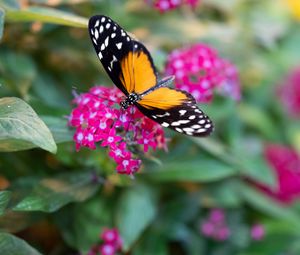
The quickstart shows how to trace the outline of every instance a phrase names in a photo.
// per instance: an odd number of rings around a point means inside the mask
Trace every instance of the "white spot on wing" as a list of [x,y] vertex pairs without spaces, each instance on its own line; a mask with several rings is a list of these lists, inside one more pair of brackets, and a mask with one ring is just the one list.
[[171,126],[180,126],[180,123],[178,122],[173,122],[172,121]]
[[112,33],[111,36],[111,38],[114,38],[116,35],[116,33]]
[[101,60],[103,57],[102,53],[100,51],[98,54],[99,59]]
[[106,29],[109,29],[111,25],[112,24],[108,23],[106,25]]
[[106,47],[108,46],[109,36],[107,36],[104,42]]
[[206,129],[204,128],[200,128],[202,129],[199,129],[195,132],[197,133],[201,133],[206,131]]
[[188,128],[184,128],[182,129],[186,132],[193,132],[195,130],[192,128],[186,127]]
[[99,20],[97,20],[94,26],[95,27],[99,26]]
[[93,36],[94,34],[94,32],[92,28],[90,31]]
[[97,29],[95,29],[95,39],[97,40],[99,37],[99,33]]
[[190,120],[179,120],[178,122],[181,124],[185,124],[190,122]]
[[192,116],[189,116],[190,121],[191,120],[196,118],[196,116],[194,115],[190,115]]
[[206,121],[203,119],[198,122],[200,124],[204,124]]
[[175,128],[176,131],[182,133],[183,132],[181,128]]
[[207,124],[206,123],[205,128],[210,128],[211,126],[211,124]]
[[122,42],[118,43],[116,45],[119,50],[122,48]]
[[111,69],[112,68],[108,67],[108,70],[111,71]]
[[96,42],[95,38],[93,38],[93,42],[97,45],[97,40]]
[[187,111],[188,110],[179,110],[180,116],[183,116]]
[[196,129],[200,128],[202,126],[200,125],[194,124],[196,125],[191,126],[191,128]]
[[102,17],[101,21],[102,23],[105,22],[105,17]]
[[127,35],[127,38],[126,38],[129,43],[130,39]]
[[164,127],[168,127],[169,125],[169,123],[163,122],[161,125]]
[[103,31],[104,29],[105,28],[101,25],[99,29],[100,35]]
[[101,46],[101,50],[102,52],[105,48],[105,46],[103,42]]

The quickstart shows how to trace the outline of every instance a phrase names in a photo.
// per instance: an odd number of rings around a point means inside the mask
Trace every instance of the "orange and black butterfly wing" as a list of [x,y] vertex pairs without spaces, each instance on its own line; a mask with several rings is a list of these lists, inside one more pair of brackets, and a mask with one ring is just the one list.
[[166,87],[161,87],[144,96],[137,104],[138,109],[145,115],[163,126],[183,134],[198,137],[208,136],[214,129],[212,122],[207,115],[204,114],[202,110],[199,109],[194,98],[190,94],[180,90],[173,89]]
[[142,95],[142,99],[135,104],[141,112],[164,127],[170,128],[180,133],[193,136],[206,136],[212,131],[213,126],[209,118],[198,108],[193,97],[189,94],[185,92],[165,87],[160,87],[157,78],[156,70],[153,64],[151,56],[145,46],[133,39],[116,23],[109,18],[103,15],[97,15],[90,18],[89,23],[89,30],[90,36],[97,54],[104,68],[114,83],[126,96],[133,92]]
[[154,86],[157,82],[157,77],[155,68],[151,57],[147,49],[140,43],[130,37],[126,31],[108,17],[103,15],[97,15],[90,18],[89,23],[89,31],[91,39],[97,54],[105,70],[115,85],[126,95],[132,92],[140,93]]

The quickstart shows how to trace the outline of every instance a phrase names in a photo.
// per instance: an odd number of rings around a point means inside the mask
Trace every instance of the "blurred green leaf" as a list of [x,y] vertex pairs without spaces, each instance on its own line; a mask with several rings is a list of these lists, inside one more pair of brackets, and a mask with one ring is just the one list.
[[74,132],[67,126],[67,118],[60,118],[49,116],[40,116],[50,130],[53,136],[55,141],[57,144],[60,143],[66,142],[73,141],[73,136]]
[[188,160],[177,162],[165,162],[162,166],[156,167],[148,171],[141,174],[142,176],[158,181],[199,181],[203,182],[216,181],[237,174],[237,169],[230,166],[214,160],[208,160],[205,159],[201,160]]
[[18,211],[36,211],[53,212],[57,210],[63,206],[71,202],[75,201],[80,202],[85,200],[91,196],[96,192],[98,188],[98,184],[92,182],[92,173],[71,173],[55,178],[46,178],[41,180],[38,185],[34,187],[33,191],[13,208],[13,210]]
[[0,246],[1,254],[10,255],[42,255],[37,250],[32,247],[23,240],[10,234],[4,233],[0,233]]
[[258,191],[254,188],[248,185],[243,185],[242,184],[239,192],[242,198],[253,207],[273,217],[278,218],[283,220],[283,219],[291,224],[292,224],[299,229],[300,225],[300,218],[298,214],[293,210],[285,206],[279,204],[273,201],[273,200],[262,193]]
[[4,26],[4,22],[5,12],[0,6],[0,41],[1,41],[3,34]]
[[276,132],[275,134],[274,124],[264,110],[265,109],[260,109],[253,105],[245,104],[240,104],[238,108],[239,117],[249,126],[256,129],[262,133],[265,137],[269,139],[273,139],[276,138]]
[[4,211],[6,208],[11,196],[11,192],[9,191],[0,191],[0,214],[1,216],[4,212]]
[[153,220],[156,214],[157,209],[156,206],[156,202],[157,198],[154,190],[142,185],[137,185],[125,191],[120,198],[117,209],[116,220],[117,226],[120,232],[120,234],[124,242],[124,246],[123,247],[125,251],[128,251],[129,249],[139,237],[145,229]]
[[2,50],[0,53],[0,57],[3,61],[3,65],[2,69],[3,69],[1,73],[6,80],[5,84],[5,88],[8,88],[19,93],[23,97],[27,96],[28,91],[31,87],[34,80],[37,76],[38,72],[37,71],[36,65],[32,57],[23,53],[17,53],[11,50]]
[[1,6],[5,9],[19,9],[20,7],[20,5],[18,1],[16,0],[0,0],[0,6]]
[[23,150],[36,147],[39,147],[55,154],[57,148],[51,133],[47,127],[42,121],[36,114],[30,106],[22,100],[17,98],[11,97],[8,97],[0,99],[0,151],[12,151]]
[[0,216],[0,232],[5,232],[16,233],[25,229],[45,217],[44,215],[38,212],[33,212],[29,213],[25,212],[15,212],[10,210],[6,210],[4,214]]
[[99,235],[104,227],[108,227],[112,226],[112,208],[113,202],[111,197],[106,197],[102,192],[101,194],[97,193],[97,195],[87,201],[83,203],[77,204],[73,204],[69,206],[63,208],[56,213],[54,217],[56,223],[60,227],[63,237],[69,245],[77,250],[79,250],[86,254],[88,249],[93,245],[99,241]]
[[256,155],[249,155],[249,154],[245,156],[243,153],[247,153],[241,150],[235,153],[216,140],[208,139],[210,138],[204,139],[198,139],[192,138],[192,140],[199,146],[218,158],[230,165],[234,170],[235,168],[236,173],[241,173],[246,176],[250,177],[253,179],[257,180],[262,183],[272,186],[276,185],[276,179],[272,171],[264,159]]
[[29,8],[18,10],[7,10],[7,20],[16,22],[33,21],[38,21],[55,24],[71,26],[76,27],[87,28],[88,20],[85,18],[69,13],[55,9],[51,8],[43,7],[27,7]]

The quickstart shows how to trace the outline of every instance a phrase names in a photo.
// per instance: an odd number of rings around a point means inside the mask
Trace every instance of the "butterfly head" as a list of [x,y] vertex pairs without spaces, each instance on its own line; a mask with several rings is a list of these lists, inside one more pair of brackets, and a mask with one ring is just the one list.
[[132,105],[141,99],[141,98],[138,94],[134,93],[130,93],[125,99],[120,102],[120,104],[123,109],[127,109],[130,105]]

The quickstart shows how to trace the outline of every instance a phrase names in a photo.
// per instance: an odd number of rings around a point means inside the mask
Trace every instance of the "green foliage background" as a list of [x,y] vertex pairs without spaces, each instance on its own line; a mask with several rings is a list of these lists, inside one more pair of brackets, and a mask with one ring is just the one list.
[[[275,0],[204,0],[195,11],[184,8],[163,15],[147,6],[144,1],[132,0],[91,1],[87,0],[64,0],[58,1],[34,0],[28,1],[0,0],[0,152],[0,232],[0,254],[73,254],[77,251],[85,253],[98,239],[99,234],[104,226],[118,228],[124,240],[124,250],[130,254],[176,254],[253,255],[300,254],[300,208],[298,203],[288,207],[280,205],[253,188],[245,179],[250,178],[274,187],[277,182],[262,153],[264,144],[269,143],[289,144],[300,152],[300,123],[287,117],[276,96],[275,87],[284,80],[285,74],[300,62],[300,35],[299,24],[289,12],[285,1]],[[229,99],[217,96],[211,104],[201,106],[215,122],[216,130],[211,137],[203,139],[193,139],[167,131],[167,135],[172,138],[168,153],[159,152],[155,157],[145,157],[143,170],[132,179],[114,173],[115,165],[108,158],[104,148],[95,151],[83,150],[76,152],[72,137],[73,131],[68,129],[66,116],[71,112],[72,89],[80,93],[97,84],[111,85],[96,56],[88,35],[87,26],[88,17],[96,14],[104,14],[110,16],[135,35],[150,49],[157,67],[162,71],[167,55],[172,49],[196,42],[204,42],[218,49],[221,55],[235,63],[240,70],[243,98],[238,104]],[[232,233],[229,241],[217,243],[208,240],[200,234],[199,225],[208,208],[226,207]],[[252,242],[249,233],[250,224],[261,221],[266,228],[266,238],[259,242]]]

